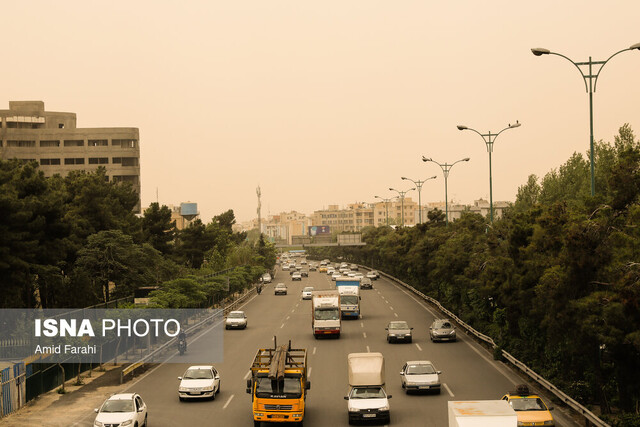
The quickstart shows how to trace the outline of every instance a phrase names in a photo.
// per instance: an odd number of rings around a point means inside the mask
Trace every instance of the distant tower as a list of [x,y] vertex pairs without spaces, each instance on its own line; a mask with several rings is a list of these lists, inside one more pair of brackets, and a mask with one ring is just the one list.
[[257,211],[258,219],[258,230],[260,235],[261,233],[261,190],[259,186],[258,186],[256,190],[256,192],[258,199]]

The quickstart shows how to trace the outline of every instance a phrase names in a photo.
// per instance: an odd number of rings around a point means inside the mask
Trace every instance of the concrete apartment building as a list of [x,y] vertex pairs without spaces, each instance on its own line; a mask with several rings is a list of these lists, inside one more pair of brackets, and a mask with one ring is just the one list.
[[[113,182],[129,182],[140,196],[140,163],[139,132],[138,128],[119,127],[115,128],[77,128],[76,113],[45,111],[44,101],[9,101],[9,110],[0,110],[1,127],[0,132],[0,158],[4,160],[15,158],[25,161],[36,160],[47,177],[57,174],[65,175],[74,170],[92,171],[101,166],[105,167],[109,180]],[[135,211],[140,212],[140,200]]]
[[[402,221],[402,209],[403,205],[399,200],[386,203],[384,202],[372,203],[358,203],[348,204],[346,208],[341,208],[337,205],[329,205],[327,209],[315,211],[312,215],[312,225],[325,225],[331,227],[332,232],[360,232],[364,227],[371,226],[382,226],[387,224],[387,214],[388,212],[389,224],[401,225]],[[405,226],[411,226],[415,225],[415,212],[417,212],[417,204],[411,198],[405,197],[404,202],[404,222]]]
[[[261,232],[271,241],[275,243],[281,243],[292,244],[293,240],[293,236],[304,236],[308,235],[308,227],[312,225],[311,218],[302,213],[295,211],[283,212],[277,215],[270,215],[266,218],[263,218],[261,222]],[[233,230],[239,232],[248,231],[259,228],[257,218],[234,225]]]
[[[467,205],[451,202],[448,207],[448,220],[451,222],[461,218],[463,212],[467,212],[476,213],[486,217],[490,215],[490,206],[489,201],[482,199],[474,200],[473,205]],[[428,221],[427,213],[436,208],[444,212],[447,210],[444,202],[435,202],[422,206],[423,215],[423,223]],[[511,202],[502,201],[498,201],[493,203],[494,216],[495,220],[501,218],[505,209],[511,206]],[[416,208],[414,222],[419,223],[419,210]]]

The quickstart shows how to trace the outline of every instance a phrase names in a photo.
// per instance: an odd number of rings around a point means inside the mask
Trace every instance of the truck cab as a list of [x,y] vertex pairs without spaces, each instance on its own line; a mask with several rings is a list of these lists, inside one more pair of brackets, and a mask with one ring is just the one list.
[[325,290],[321,291],[312,291],[312,331],[316,339],[322,336],[333,336],[339,339],[341,330],[340,296],[337,290]]
[[340,307],[342,318],[353,318],[358,319],[361,313],[360,310],[360,290],[358,286],[349,285],[347,286],[337,286],[340,296]]

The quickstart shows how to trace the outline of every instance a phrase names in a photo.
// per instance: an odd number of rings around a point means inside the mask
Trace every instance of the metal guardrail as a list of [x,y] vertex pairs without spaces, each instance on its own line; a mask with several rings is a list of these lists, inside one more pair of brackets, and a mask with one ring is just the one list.
[[[173,348],[177,342],[177,338],[174,338],[159,346],[159,347],[128,366],[121,372],[121,385],[123,382],[125,377],[140,368],[144,366],[145,363],[153,363],[156,357],[164,352]],[[249,298],[256,291],[256,287],[252,287],[228,305],[222,308],[223,316],[232,311]],[[216,313],[203,319],[194,325],[185,330],[185,333],[192,334],[202,328],[204,325],[209,323],[219,313]]]
[[[511,363],[554,395],[568,406],[585,418],[586,421],[598,427],[612,427],[599,418],[588,409],[560,390],[526,365],[504,350],[502,350],[502,356]],[[498,346],[491,337],[477,331],[467,324],[446,308],[437,300],[419,291],[413,287],[394,277],[379,270],[375,269],[383,276],[409,290],[435,306],[471,334],[480,340],[488,344],[494,349]],[[360,267],[371,270],[373,269],[367,266],[360,265]]]

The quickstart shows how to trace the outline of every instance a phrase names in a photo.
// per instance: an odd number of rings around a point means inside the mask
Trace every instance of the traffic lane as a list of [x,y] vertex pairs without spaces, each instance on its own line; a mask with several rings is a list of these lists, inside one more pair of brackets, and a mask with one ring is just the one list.
[[[215,401],[193,401],[179,402],[177,394],[178,382],[177,377],[183,374],[188,364],[162,364],[156,370],[136,384],[135,391],[141,394],[149,407],[149,418],[152,425],[167,426],[192,425],[196,426],[208,424],[213,417],[224,425],[237,425],[238,421],[250,418],[252,404],[241,405],[242,412],[233,409],[233,404],[241,400],[238,395],[245,394],[245,377],[258,347],[272,347],[272,339],[277,327],[282,324],[286,313],[297,300],[297,296],[291,293],[285,296],[274,296],[273,285],[266,285],[261,295],[254,298],[242,308],[248,315],[248,326],[246,330],[230,330],[224,332],[224,362],[215,364],[221,376],[221,391]],[[189,348],[198,348],[199,343],[189,341]]]
[[[387,279],[379,279],[383,291],[383,295],[391,305],[409,314],[419,311],[416,306],[412,306],[411,301],[425,312],[429,313],[426,332],[428,342],[423,348],[429,355],[436,368],[443,371],[442,382],[448,385],[455,396],[452,400],[499,399],[508,391],[513,389],[515,384],[527,382],[503,363],[494,361],[491,354],[471,337],[467,336],[463,329],[457,328],[458,342],[431,343],[428,337],[428,327],[433,320],[434,314],[438,317],[445,317],[410,292]],[[559,426],[575,426],[580,425],[561,411],[553,411],[554,418]],[[463,351],[449,351],[462,341],[467,349]]]

